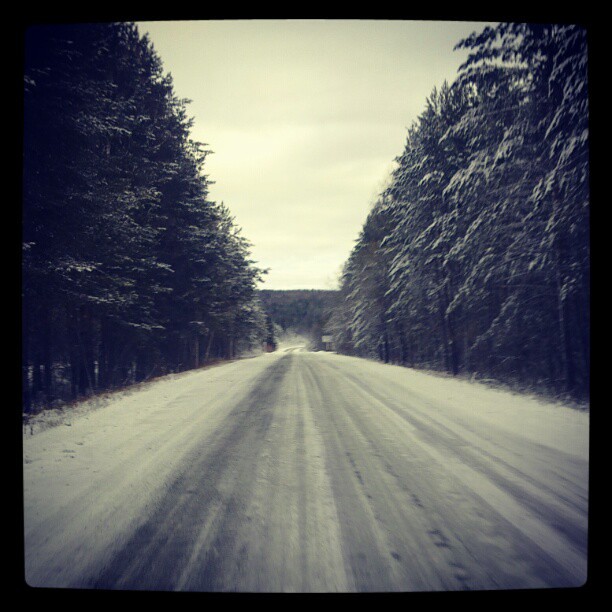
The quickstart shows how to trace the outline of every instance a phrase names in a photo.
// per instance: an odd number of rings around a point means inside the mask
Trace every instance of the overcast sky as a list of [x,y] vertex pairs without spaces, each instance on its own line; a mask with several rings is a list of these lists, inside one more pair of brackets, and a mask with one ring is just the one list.
[[453,80],[467,53],[452,50],[460,39],[483,28],[485,23],[430,21],[298,20],[250,20],[244,21],[182,21],[137,23],[141,34],[148,33],[166,71],[172,74],[176,96],[192,100],[187,111],[194,119],[192,138],[206,143],[214,153],[207,158],[205,172],[214,183],[210,188],[210,199],[226,203],[245,237],[252,243],[252,256],[260,267],[271,269],[261,289],[336,289],[340,273],[369,211],[404,147],[407,128],[419,117],[434,86]]

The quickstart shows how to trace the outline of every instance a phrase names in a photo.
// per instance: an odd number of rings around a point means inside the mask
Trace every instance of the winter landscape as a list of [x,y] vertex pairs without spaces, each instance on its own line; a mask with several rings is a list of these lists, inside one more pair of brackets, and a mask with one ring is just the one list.
[[324,20],[257,20],[34,25],[24,35],[24,144],[22,294],[23,585],[27,590],[222,593],[392,593],[580,590],[589,582],[590,364],[589,125],[586,30],[579,25],[553,24]]

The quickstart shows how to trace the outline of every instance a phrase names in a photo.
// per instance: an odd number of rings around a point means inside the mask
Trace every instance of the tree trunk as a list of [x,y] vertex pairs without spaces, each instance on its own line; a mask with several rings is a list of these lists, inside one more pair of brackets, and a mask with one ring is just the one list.
[[573,392],[575,385],[575,376],[573,359],[571,351],[571,346],[570,331],[568,323],[567,302],[563,294],[563,285],[559,268],[558,266],[556,271],[557,293],[557,321],[560,340],[561,338],[561,350],[560,354],[562,360],[564,376],[564,390],[569,393]]
[[108,319],[105,315],[101,320],[100,325],[100,347],[98,363],[98,387],[104,391],[110,387],[111,346],[110,327]]
[[32,408],[32,397],[29,371],[30,369],[30,339],[29,316],[27,310],[27,305],[24,297],[24,302],[22,308],[23,313],[22,318],[22,408],[25,413],[29,413]]
[[43,318],[42,323],[43,327],[42,334],[42,359],[44,372],[43,381],[43,387],[46,405],[50,405],[54,398],[53,396],[52,381],[52,360],[51,337],[51,329],[49,312],[48,308],[43,308]]
[[575,367],[572,349],[571,329],[569,324],[568,301],[567,299],[563,299],[560,308],[561,325],[563,329],[563,348],[565,364],[565,388],[568,393],[573,393],[575,389]]
[[388,333],[385,327],[385,330],[383,334],[383,345],[384,359],[384,363],[389,363],[390,359],[389,341],[388,334]]
[[210,353],[214,336],[215,334],[214,330],[212,330],[209,336],[206,349],[205,354],[204,360],[207,361],[209,360]]
[[77,315],[76,324],[79,354],[78,385],[79,394],[86,395],[92,392],[94,388],[93,371],[94,373],[93,354],[93,331],[92,327],[93,323],[90,311],[86,306],[80,306],[77,311]]
[[194,340],[194,368],[198,368],[200,364],[200,338],[198,334],[196,333]]
[[580,299],[580,295],[575,295],[574,304],[577,331],[576,336],[579,346],[579,353],[580,357],[579,362],[581,366],[580,387],[580,392],[586,396],[589,396],[590,360],[590,347],[588,307],[585,303],[588,299]]
[[71,377],[71,399],[76,400],[78,396],[78,392],[79,386],[78,382],[79,374],[79,365],[78,352],[75,346],[71,344],[69,352],[69,357]]
[[450,349],[451,371],[454,376],[458,375],[460,369],[459,360],[459,349],[458,344],[456,340],[453,327],[449,321],[449,335]]
[[42,368],[40,359],[39,355],[39,351],[36,351],[34,357],[33,366],[32,389],[32,396],[34,403],[38,404],[41,398],[43,386],[42,381]]
[[451,368],[450,359],[447,326],[447,321],[441,304],[439,310],[440,317],[442,338],[442,343],[444,362],[444,367],[447,372],[450,372]]

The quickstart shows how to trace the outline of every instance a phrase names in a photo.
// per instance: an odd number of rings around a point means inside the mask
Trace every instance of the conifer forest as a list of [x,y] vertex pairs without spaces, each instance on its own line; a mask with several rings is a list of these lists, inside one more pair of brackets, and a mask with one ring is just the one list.
[[580,24],[272,20],[36,24],[24,31],[21,287],[21,443],[16,540],[22,590],[152,593],[398,593],[465,592],[588,594],[597,583],[592,496],[590,394],[590,30]]
[[250,261],[249,246],[225,205],[208,201],[208,179],[204,171],[207,145],[192,141],[186,101],[176,97],[171,78],[164,74],[160,58],[134,24],[35,26],[27,31],[25,62],[23,220],[23,404],[25,410],[134,383],[157,375],[194,368],[208,360],[233,358],[245,346],[260,342],[265,332],[265,317],[256,294],[256,282],[263,272]]
[[[494,380],[578,399],[588,398],[590,362],[589,149],[587,32],[577,25],[502,23],[457,42],[458,48],[470,51],[455,80],[434,88],[417,120],[411,125],[393,171],[371,209],[343,269],[332,313],[316,329],[333,335],[336,352],[413,367]],[[211,201],[208,194],[207,144],[193,141],[187,100],[178,98],[153,46],[134,23],[100,23],[88,25],[34,26],[26,34],[24,65],[22,300],[22,402],[26,412],[170,373],[196,368],[212,360],[235,358],[245,349],[261,346],[273,324],[260,299],[258,283],[266,273],[250,259],[250,246],[225,204]]]
[[503,24],[485,29],[457,44],[470,52],[453,83],[433,89],[418,120],[408,130],[405,147],[386,186],[371,210],[342,273],[340,305],[332,317],[339,352],[455,374],[463,373],[575,398],[588,398],[590,362],[589,133],[587,38],[585,29],[573,25]]

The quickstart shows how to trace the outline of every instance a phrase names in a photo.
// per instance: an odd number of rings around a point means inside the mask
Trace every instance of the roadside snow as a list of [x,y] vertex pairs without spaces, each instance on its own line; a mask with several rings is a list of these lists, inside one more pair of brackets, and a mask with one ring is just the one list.
[[457,379],[404,367],[386,364],[359,358],[320,352],[319,356],[332,364],[336,360],[350,360],[351,372],[360,373],[364,379],[372,377],[409,389],[411,394],[421,396],[424,405],[436,406],[434,413],[442,410],[452,414],[457,419],[484,429],[488,426],[507,431],[587,460],[589,452],[589,410],[579,410],[568,404],[544,400],[535,396],[493,388],[481,382]]
[[[50,415],[50,422],[57,425],[45,428],[44,418],[27,430],[23,438],[26,581],[32,586],[66,585],[89,564],[102,564],[136,526],[137,517],[146,514],[145,510],[163,495],[169,480],[187,452],[216,428],[230,409],[248,390],[254,379],[280,355],[271,354],[175,376],[168,376],[146,385],[140,390],[111,397],[103,407],[96,409],[96,401],[86,402],[72,410]],[[57,561],[66,557],[61,551],[75,551],[71,567]]]
[[[281,350],[209,368],[165,377],[136,388],[35,417],[24,428],[23,441],[26,581],[33,586],[63,586],[73,584],[90,568],[104,566],[166,492],[189,452],[211,440],[235,404],[246,398],[256,378],[287,352]],[[307,355],[315,361],[322,360],[341,374],[339,386],[350,392],[349,375],[362,382],[370,381],[377,397],[397,402],[397,396],[406,398],[406,411],[412,403],[446,428],[454,428],[467,444],[478,438],[489,440],[490,448],[509,458],[509,451],[495,445],[507,435],[524,438],[589,462],[589,412],[532,397],[490,388],[482,384],[440,376],[366,360],[321,352]],[[385,418],[406,429],[406,436],[411,435],[407,423],[388,409]],[[301,345],[294,338],[283,347],[288,350]],[[473,484],[486,498],[493,491]],[[464,478],[471,483],[473,474],[463,470]],[[500,497],[499,506],[507,502]]]

